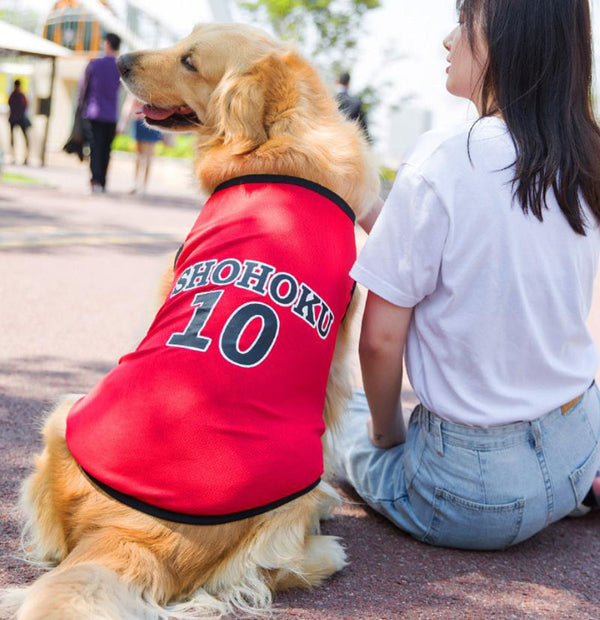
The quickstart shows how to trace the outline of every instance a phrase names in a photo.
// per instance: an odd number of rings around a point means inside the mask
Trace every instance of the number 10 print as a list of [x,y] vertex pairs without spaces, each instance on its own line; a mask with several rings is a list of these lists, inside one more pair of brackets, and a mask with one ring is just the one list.
[[[224,358],[236,365],[244,367],[254,367],[261,363],[269,353],[273,346],[279,331],[279,319],[275,311],[269,305],[259,302],[250,302],[240,306],[231,314],[223,328],[219,341],[220,351]],[[202,330],[208,321],[224,290],[197,293],[191,305],[194,309],[193,315],[184,332],[173,333],[167,342],[168,346],[185,348],[205,353],[213,340],[200,334]],[[250,346],[243,351],[240,346],[240,341],[245,331],[254,319],[262,321],[259,332]]]

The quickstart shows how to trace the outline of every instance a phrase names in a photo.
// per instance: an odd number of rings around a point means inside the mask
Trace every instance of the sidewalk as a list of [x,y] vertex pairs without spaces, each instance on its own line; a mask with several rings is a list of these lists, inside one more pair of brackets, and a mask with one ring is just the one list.
[[[154,159],[148,190],[145,195],[129,194],[133,186],[134,160],[129,153],[115,153],[111,161],[106,194],[91,195],[89,184],[89,169],[87,163],[82,163],[75,157],[60,153],[53,153],[48,156],[49,165],[44,167],[6,165],[4,171],[35,179],[40,185],[0,184],[0,199],[3,193],[31,193],[38,209],[31,209],[27,216],[8,218],[5,212],[0,229],[0,248],[17,247],[23,245],[44,247],[52,245],[115,243],[132,243],[146,236],[150,239],[181,243],[199,210],[203,199],[192,176],[190,161]],[[166,218],[165,211],[171,214]]]
[[[42,415],[61,393],[86,391],[142,336],[155,309],[157,281],[197,215],[202,199],[192,179],[190,162],[156,161],[148,197],[129,196],[134,162],[118,153],[111,165],[107,195],[89,195],[87,167],[72,157],[50,153],[48,168],[9,166],[5,169],[36,178],[47,186],[33,187],[0,184],[0,511],[0,585],[30,582],[40,571],[20,561],[19,520],[14,511],[19,485],[29,469],[31,456],[39,447],[38,424]],[[416,542],[365,507],[350,491],[336,518],[323,524],[324,533],[342,537],[351,564],[319,589],[308,592],[294,591],[276,597],[280,618],[324,619],[469,618],[600,618],[600,514],[556,523],[529,541],[503,552],[466,552],[435,548]],[[600,344],[600,298],[596,297],[589,325]]]
[[[80,162],[76,155],[59,151],[47,153],[47,166],[40,167],[38,158],[32,156],[30,165],[13,165],[10,153],[4,152],[4,170],[21,174],[39,179],[50,185],[64,189],[85,193],[89,187],[89,161]],[[189,198],[193,195],[192,190],[196,185],[192,172],[191,161],[172,158],[154,157],[149,178],[148,195],[170,195]],[[126,194],[133,188],[135,153],[112,151],[110,166],[107,177],[107,189],[110,194]],[[22,157],[18,157],[19,163]]]

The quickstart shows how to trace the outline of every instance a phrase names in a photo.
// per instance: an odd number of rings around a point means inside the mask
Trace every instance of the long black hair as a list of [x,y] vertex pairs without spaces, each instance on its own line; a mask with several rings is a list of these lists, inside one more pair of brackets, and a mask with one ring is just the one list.
[[458,0],[457,6],[467,31],[472,50],[475,50],[475,28],[481,23],[489,51],[488,62],[482,78],[482,117],[500,113],[507,124],[516,148],[515,175],[514,179],[515,193],[525,214],[529,211],[542,222],[546,192],[551,188],[564,215],[575,232],[585,236],[586,220],[580,197],[585,199],[596,219],[600,223],[600,130],[595,120],[592,105],[592,39],[589,0]]

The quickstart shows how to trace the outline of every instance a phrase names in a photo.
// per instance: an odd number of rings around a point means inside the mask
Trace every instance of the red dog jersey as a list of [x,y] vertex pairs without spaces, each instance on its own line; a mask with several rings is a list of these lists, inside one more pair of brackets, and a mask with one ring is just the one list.
[[185,242],[176,263],[173,288],[142,342],[84,397],[74,405],[67,419],[67,444],[73,456],[88,476],[111,496],[139,510],[173,521],[204,524],[221,523],[259,514],[304,494],[317,485],[323,470],[321,441],[326,384],[338,329],[352,295],[352,281],[348,274],[355,259],[354,214],[341,198],[318,184],[292,177],[253,174],[221,184],[206,203]]

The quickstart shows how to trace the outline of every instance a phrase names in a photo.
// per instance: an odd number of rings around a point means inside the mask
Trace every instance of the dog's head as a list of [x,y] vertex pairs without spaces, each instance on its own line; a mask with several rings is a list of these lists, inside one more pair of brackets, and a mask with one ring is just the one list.
[[130,53],[119,57],[118,65],[123,81],[135,96],[144,102],[142,112],[147,124],[171,131],[197,131],[204,133],[222,134],[226,141],[239,141],[238,149],[250,149],[266,139],[264,124],[265,82],[270,80],[285,48],[257,29],[239,24],[210,24],[196,26],[190,36],[168,49]]
[[187,38],[167,49],[136,52],[120,56],[118,65],[123,81],[136,97],[145,103],[142,112],[148,125],[172,131],[195,131],[199,136],[197,173],[205,189],[210,192],[222,180],[243,174],[266,173],[302,176],[328,187],[341,195],[357,212],[362,204],[374,199],[378,185],[376,173],[369,162],[368,150],[357,126],[345,120],[315,70],[297,54],[256,28],[238,24],[210,24],[197,26]]

